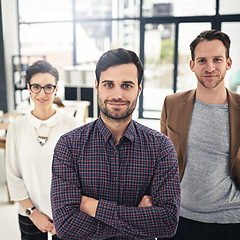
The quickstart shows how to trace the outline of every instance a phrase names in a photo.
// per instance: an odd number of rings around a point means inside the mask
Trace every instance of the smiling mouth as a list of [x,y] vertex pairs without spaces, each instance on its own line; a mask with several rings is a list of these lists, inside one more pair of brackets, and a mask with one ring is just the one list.
[[44,102],[48,100],[42,99],[38,99],[39,102]]
[[212,78],[213,77],[217,77],[219,75],[205,75],[202,77]]
[[108,104],[111,106],[116,107],[120,107],[126,105],[126,103],[119,103],[109,102]]

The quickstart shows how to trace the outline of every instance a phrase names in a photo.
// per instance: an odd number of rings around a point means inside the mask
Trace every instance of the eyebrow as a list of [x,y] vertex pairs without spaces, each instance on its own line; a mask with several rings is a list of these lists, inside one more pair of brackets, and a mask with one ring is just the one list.
[[[136,84],[132,81],[123,81],[122,84],[130,84],[134,85]],[[103,79],[102,84],[105,83],[112,83],[115,81],[111,80],[104,80]]]
[[[220,55],[218,56],[213,56],[213,58],[224,58],[224,56]],[[200,57],[196,58],[196,60],[201,59],[206,59],[206,57]]]

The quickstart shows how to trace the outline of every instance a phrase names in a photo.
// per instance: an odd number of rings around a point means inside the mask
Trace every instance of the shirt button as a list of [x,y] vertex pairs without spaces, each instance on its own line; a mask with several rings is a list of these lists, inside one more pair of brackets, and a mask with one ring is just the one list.
[[114,177],[114,178],[115,183],[118,179],[118,177]]
[[115,156],[117,153],[117,151],[114,151]]

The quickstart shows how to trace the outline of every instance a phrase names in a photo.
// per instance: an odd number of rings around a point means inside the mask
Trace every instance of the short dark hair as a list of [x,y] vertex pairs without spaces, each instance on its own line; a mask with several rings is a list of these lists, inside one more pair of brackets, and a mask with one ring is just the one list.
[[121,48],[117,48],[119,49],[113,49],[106,52],[100,57],[97,63],[95,72],[98,83],[99,84],[101,72],[102,72],[106,71],[109,67],[124,64],[132,63],[137,67],[138,75],[138,85],[140,85],[143,75],[143,66],[139,58],[136,54],[135,52]]
[[201,32],[200,35],[197,36],[190,45],[191,55],[192,60],[194,60],[195,56],[195,54],[194,54],[196,46],[201,42],[207,40],[205,41],[219,40],[223,43],[226,49],[226,56],[227,60],[229,58],[229,54],[230,44],[231,42],[227,34],[223,33],[224,32],[219,31],[212,29],[214,30],[209,30]]
[[26,82],[29,84],[31,80],[32,76],[38,73],[48,73],[54,76],[56,80],[56,84],[57,83],[59,79],[59,75],[58,70],[51,65],[51,64],[44,60],[42,60],[35,62],[33,65],[29,66],[26,72]]

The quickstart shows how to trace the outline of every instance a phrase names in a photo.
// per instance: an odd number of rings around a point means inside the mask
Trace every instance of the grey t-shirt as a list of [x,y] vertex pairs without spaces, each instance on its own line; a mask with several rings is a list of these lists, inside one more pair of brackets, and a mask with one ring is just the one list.
[[180,215],[186,218],[198,221],[212,223],[240,223],[240,191],[237,190],[230,176],[229,169],[229,151],[230,143],[229,116],[228,105],[214,105],[204,103],[196,99],[195,101],[189,130],[187,148],[186,166],[181,185],[181,208]]

